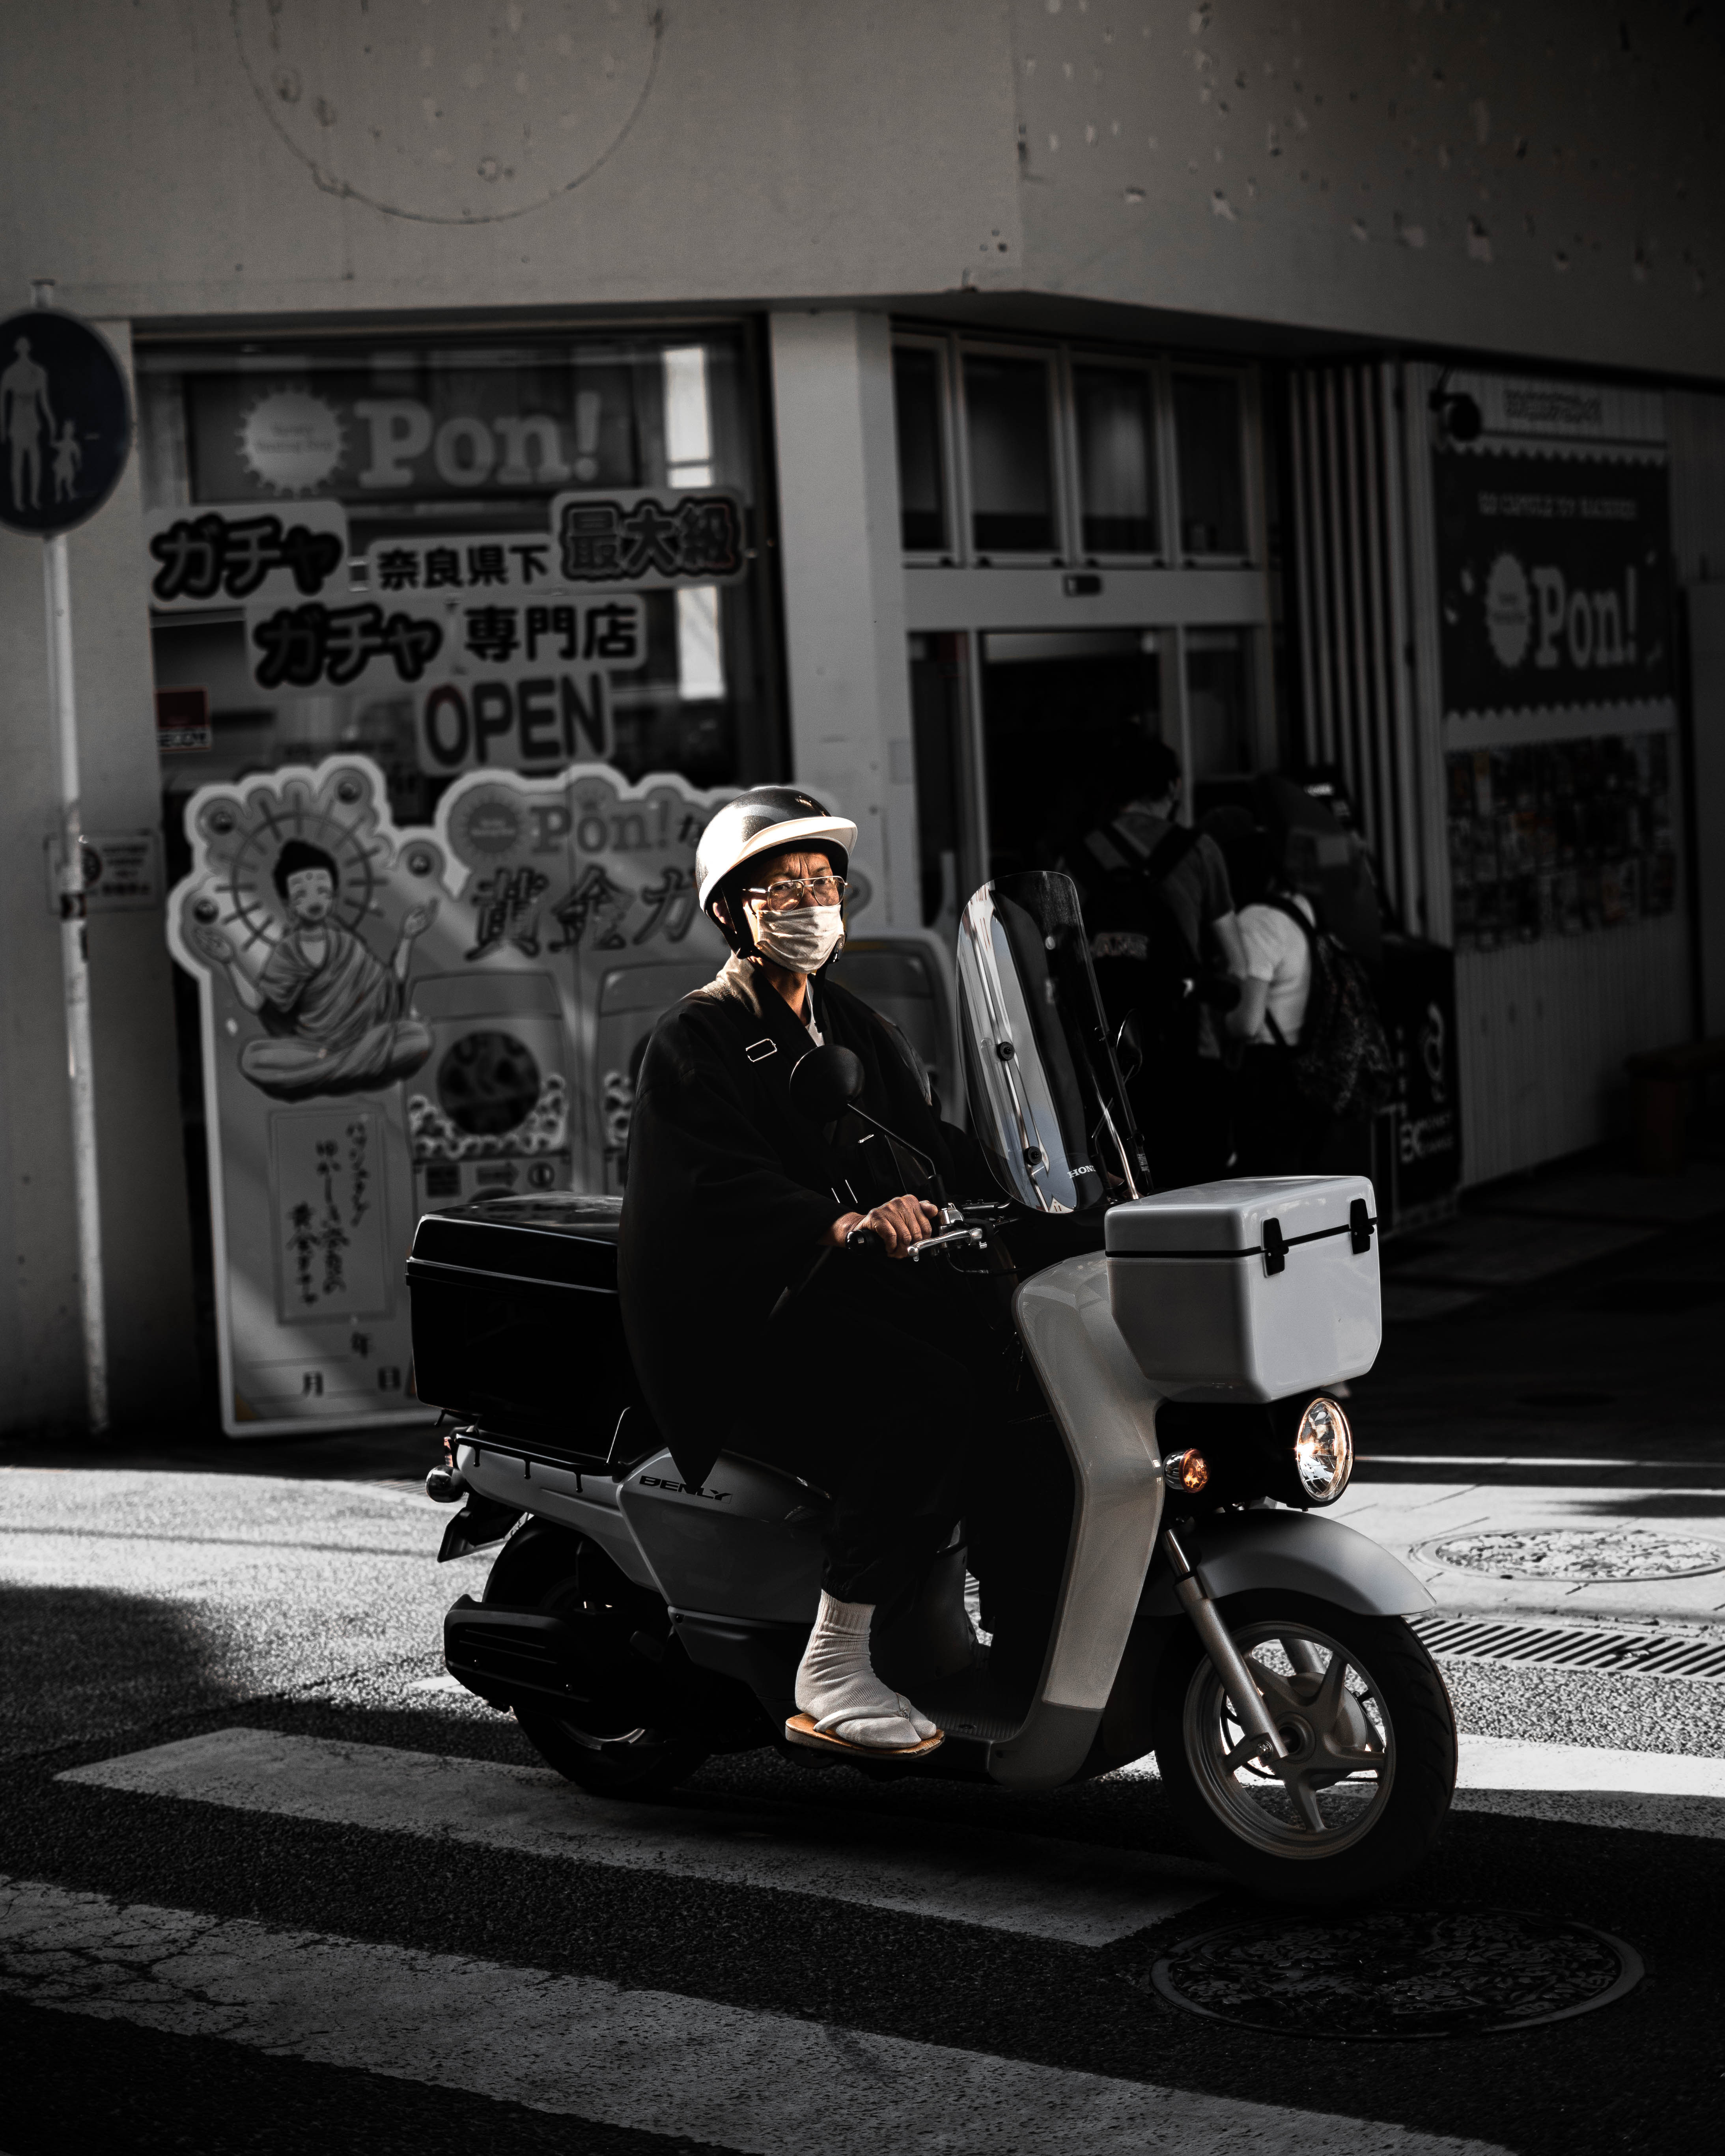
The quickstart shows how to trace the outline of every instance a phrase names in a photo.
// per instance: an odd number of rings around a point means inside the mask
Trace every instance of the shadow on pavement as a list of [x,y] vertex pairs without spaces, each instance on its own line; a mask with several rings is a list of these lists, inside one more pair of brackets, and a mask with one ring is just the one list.
[[21,1759],[73,1744],[136,1742],[136,1732],[167,1719],[209,1712],[236,1698],[230,1684],[219,1674],[194,1605],[109,1590],[74,1587],[0,1585],[0,1635],[6,1642],[7,1710],[0,1732],[0,1761]]

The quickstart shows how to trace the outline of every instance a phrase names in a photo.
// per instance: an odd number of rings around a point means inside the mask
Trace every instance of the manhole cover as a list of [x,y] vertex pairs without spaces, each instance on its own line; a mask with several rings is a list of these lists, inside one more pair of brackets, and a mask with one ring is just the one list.
[[1380,1911],[1339,1922],[1265,1919],[1209,1933],[1183,1943],[1157,1963],[1152,1974],[1158,1991],[1177,2006],[1239,2025],[1282,2035],[1385,2041],[1481,2035],[1563,2019],[1606,2005],[1630,1989],[1645,1972],[1640,1958],[1627,1943],[1580,1922],[1516,1912],[1431,1912]]
[[1702,1537],[1635,1527],[1596,1528],[1476,1531],[1431,1540],[1420,1546],[1420,1554],[1445,1565],[1507,1579],[1558,1579],[1569,1584],[1656,1579],[1695,1575],[1725,1568],[1725,1545]]

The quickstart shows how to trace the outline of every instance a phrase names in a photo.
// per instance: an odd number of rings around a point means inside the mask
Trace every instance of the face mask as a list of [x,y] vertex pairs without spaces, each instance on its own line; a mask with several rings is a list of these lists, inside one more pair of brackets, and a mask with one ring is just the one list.
[[777,914],[757,914],[752,906],[756,945],[761,955],[789,971],[811,974],[823,966],[844,939],[841,906],[795,906]]

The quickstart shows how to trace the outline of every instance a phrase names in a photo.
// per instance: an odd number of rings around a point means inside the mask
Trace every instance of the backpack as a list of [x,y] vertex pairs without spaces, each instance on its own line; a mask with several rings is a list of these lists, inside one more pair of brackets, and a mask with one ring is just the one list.
[[[1399,1087],[1396,1065],[1363,968],[1353,954],[1327,931],[1315,927],[1293,901],[1273,896],[1267,902],[1298,923],[1306,937],[1312,963],[1308,1000],[1298,1042],[1291,1046],[1293,1085],[1302,1097],[1337,1117],[1374,1114],[1394,1100]],[[1268,1028],[1278,1046],[1290,1047],[1276,1021],[1266,1014]]]
[[1196,1052],[1198,1011],[1205,1003],[1224,1008],[1238,997],[1230,977],[1220,974],[1199,955],[1167,895],[1166,882],[1199,842],[1198,831],[1178,825],[1164,833],[1147,852],[1117,823],[1091,833],[1084,848],[1103,872],[1096,899],[1088,909],[1091,953],[1110,1016],[1117,1024],[1131,1009],[1153,1036],[1141,1046]]

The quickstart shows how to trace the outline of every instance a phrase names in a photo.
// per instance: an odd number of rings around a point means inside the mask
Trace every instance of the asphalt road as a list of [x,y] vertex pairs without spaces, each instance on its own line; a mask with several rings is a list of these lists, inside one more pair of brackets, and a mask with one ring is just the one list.
[[[511,1722],[432,1681],[441,1609],[486,1561],[431,1560],[443,1516],[403,1488],[377,1483],[155,1468],[0,1471],[8,1706],[1,1767],[6,2150],[659,2150],[718,2147],[1414,2148],[1458,2143],[1523,2151],[1661,2148],[1706,2142],[1724,2097],[1720,1954],[1709,1920],[1725,1883],[1725,1840],[1461,1811],[1396,1903],[1425,1910],[1515,1909],[1576,1917],[1630,1941],[1649,1974],[1600,2013],[1519,2033],[1423,2043],[1350,2042],[1318,2028],[1275,2041],[1184,2013],[1163,1999],[1150,1970],[1172,1941],[1253,1912],[1197,1865],[1146,1776],[1111,1780],[1051,1797],[803,1774],[771,1755],[713,1762],[664,1809],[638,1823],[645,1853],[583,1843],[578,1794],[530,1775],[537,1826],[463,1835],[475,1807],[464,1763],[531,1770],[536,1764]],[[1538,1694],[1536,1722],[1511,1715],[1509,1732],[1585,1747],[1671,1726],[1670,1681],[1455,1666],[1463,1726],[1502,1734],[1509,1694]],[[287,1787],[308,1748],[290,1743],[249,1804],[110,1784],[107,1763],[234,1729],[324,1740],[310,1755],[351,1780],[355,1760],[372,1771],[359,1814]],[[1087,1941],[1055,1936],[1047,1917],[1014,1910],[1012,1880],[1045,1845],[1094,1897],[1099,1864],[1152,1920]],[[970,1839],[983,1877],[975,1909],[932,1914],[932,1897],[880,1884],[881,1850],[903,1871]],[[783,1873],[781,1844],[816,1845],[827,1881]],[[441,1770],[449,1795],[428,1821],[410,1790]],[[1713,1707],[1724,1687],[1691,1684],[1682,1696]]]

